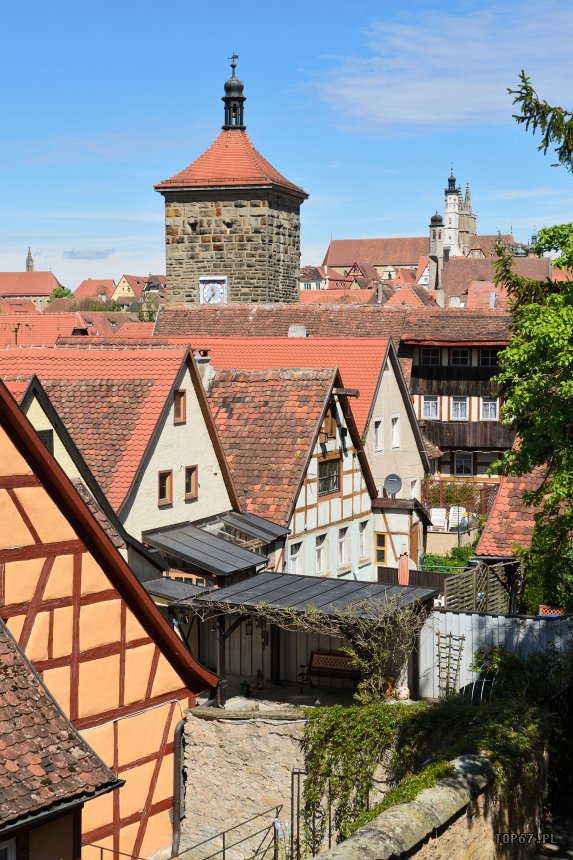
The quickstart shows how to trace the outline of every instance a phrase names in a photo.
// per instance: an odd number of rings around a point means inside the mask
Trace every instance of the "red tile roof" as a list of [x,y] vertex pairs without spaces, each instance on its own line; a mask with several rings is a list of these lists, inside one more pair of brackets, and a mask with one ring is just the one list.
[[407,284],[396,289],[393,294],[386,303],[387,307],[402,305],[415,308],[418,307],[432,306],[436,307],[436,302],[427,292],[423,287],[419,287],[415,284]]
[[292,183],[283,176],[255,149],[246,132],[235,129],[221,131],[211,147],[186,168],[170,178],[159,183],[154,187],[159,191],[168,191],[172,189],[181,189],[230,186],[239,187],[276,187],[287,190],[304,199],[308,196],[302,189]]
[[363,304],[375,300],[376,294],[376,289],[356,289],[352,290],[348,289],[342,290],[329,288],[328,290],[301,290],[299,300],[301,304]]
[[276,368],[302,369],[307,368],[338,368],[346,387],[359,389],[360,397],[351,399],[352,412],[360,434],[363,433],[372,402],[374,398],[388,348],[388,338],[375,339],[353,338],[233,338],[202,336],[193,340],[193,347],[200,350],[207,349],[214,369],[228,370],[259,371]]
[[70,336],[75,333],[79,336],[87,336],[88,332],[86,322],[79,313],[62,314],[4,314],[0,316],[0,347],[25,346],[53,346],[59,336]]
[[111,296],[115,289],[114,279],[102,280],[88,278],[81,282],[74,292],[75,298],[96,298],[102,295]]
[[422,255],[419,259],[415,277],[417,283],[422,277],[429,263],[429,255]]
[[39,272],[0,272],[0,297],[25,296],[49,296],[55,288],[61,285],[52,272]]
[[17,825],[24,820],[29,824],[43,813],[47,815],[56,804],[73,803],[79,804],[90,799],[97,792],[109,791],[122,785],[113,773],[86,743],[66,718],[36,672],[1,620],[0,623],[0,828]]
[[552,270],[551,279],[556,282],[573,282],[573,270],[569,269],[560,269],[552,265]]
[[384,306],[363,304],[350,305],[254,304],[231,303],[225,306],[198,305],[191,307],[164,306],[160,308],[155,327],[155,334],[160,337],[183,336],[193,338],[197,335],[248,336],[287,336],[291,325],[304,325],[309,336],[393,337],[397,343],[403,330],[407,311],[402,308],[391,308],[386,310]]
[[463,308],[432,308],[408,309],[403,329],[402,341],[411,344],[482,344],[504,345],[508,343],[511,335],[510,328],[512,317],[505,311],[474,310]]
[[[442,285],[446,306],[451,296],[463,296],[467,291],[472,281],[479,281],[492,282],[495,274],[492,259],[464,257],[453,257],[443,266],[442,277]],[[550,261],[546,258],[528,257],[522,258],[516,257],[513,261],[513,270],[520,276],[542,280],[547,279],[550,271]]]
[[247,512],[262,516],[282,525],[288,524],[305,470],[336,375],[334,370],[283,370],[257,372],[219,371],[211,383],[208,394],[212,411],[240,498]]
[[495,293],[494,304],[494,309],[505,309],[509,308],[510,300],[506,290],[501,286],[495,286],[493,282],[487,281],[471,281],[468,287],[467,294],[465,298],[465,307],[470,308],[489,308],[492,300],[492,293]]
[[510,234],[498,234],[490,235],[484,234],[471,237],[470,244],[471,249],[479,249],[483,251],[486,257],[496,257],[495,246],[500,241],[506,246],[511,248],[517,246],[514,237]]
[[401,266],[406,265],[417,266],[420,256],[428,254],[429,244],[429,237],[407,237],[403,238],[372,238],[331,240],[324,259],[323,264],[340,267],[349,267],[358,260],[377,266],[389,265],[394,266]]
[[186,355],[188,349],[133,349],[0,349],[0,376],[14,379],[36,374],[90,469],[100,484],[114,510],[119,511],[126,500]]
[[0,314],[9,314],[13,313],[22,314],[37,314],[39,311],[31,300],[25,299],[0,299]]
[[368,281],[377,281],[381,279],[376,268],[373,264],[366,261],[355,261],[348,270],[347,275],[352,278],[360,280],[362,278]]
[[543,470],[539,469],[532,474],[520,477],[503,477],[496,495],[491,512],[476,548],[475,556],[483,556],[504,558],[515,557],[516,547],[528,548],[530,543],[534,524],[535,508],[524,504],[523,493],[538,489],[543,479]]

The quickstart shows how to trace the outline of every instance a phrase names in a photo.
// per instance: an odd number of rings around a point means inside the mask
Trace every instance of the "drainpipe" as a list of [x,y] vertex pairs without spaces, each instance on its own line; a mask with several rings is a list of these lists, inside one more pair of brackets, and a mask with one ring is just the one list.
[[177,723],[174,733],[174,773],[173,796],[173,836],[171,854],[172,858],[177,857],[179,853],[180,843],[180,824],[182,816],[181,812],[182,806],[182,785],[183,781],[182,774],[182,755],[185,720],[183,719]]

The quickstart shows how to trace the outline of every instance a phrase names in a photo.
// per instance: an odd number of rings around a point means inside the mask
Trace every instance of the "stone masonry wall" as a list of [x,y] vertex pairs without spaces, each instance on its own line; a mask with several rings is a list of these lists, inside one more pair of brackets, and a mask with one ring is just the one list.
[[[261,712],[261,719],[224,719],[224,711],[221,719],[201,719],[189,712],[185,732],[185,752],[184,765],[186,773],[185,813],[181,833],[181,851],[279,804],[284,804],[279,819],[283,824],[290,815],[291,770],[305,765],[300,744],[305,722],[293,714],[293,720],[273,720],[271,712]],[[237,841],[253,830],[237,828],[228,838],[228,844]],[[220,840],[207,843],[205,857],[220,847]],[[273,813],[255,822],[255,829],[271,823]],[[234,852],[233,857],[247,856],[248,843]],[[188,860],[198,860],[204,855],[195,851],[185,855]]]
[[198,277],[213,276],[228,276],[228,301],[233,302],[298,302],[298,278],[300,263],[300,204],[295,200],[273,193],[258,192],[255,197],[243,192],[238,199],[219,200],[190,192],[166,195],[165,219],[166,223],[167,303],[198,303]]

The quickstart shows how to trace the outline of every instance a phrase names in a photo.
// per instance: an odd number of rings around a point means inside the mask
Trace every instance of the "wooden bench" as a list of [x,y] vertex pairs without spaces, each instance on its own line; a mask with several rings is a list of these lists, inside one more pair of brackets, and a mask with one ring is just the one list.
[[310,655],[310,659],[308,664],[301,664],[299,675],[300,676],[301,694],[305,683],[309,683],[311,688],[313,687],[312,681],[312,677],[320,677],[339,678],[351,680],[355,686],[361,675],[360,670],[355,667],[352,662],[352,658],[345,654],[341,653],[329,653],[313,651]]

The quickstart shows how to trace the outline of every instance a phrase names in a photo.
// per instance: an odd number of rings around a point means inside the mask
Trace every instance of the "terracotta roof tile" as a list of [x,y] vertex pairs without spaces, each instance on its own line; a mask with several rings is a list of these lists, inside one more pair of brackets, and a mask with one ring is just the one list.
[[[492,282],[495,275],[492,258],[453,257],[443,266],[442,277],[442,286],[446,303],[448,304],[450,297],[455,296],[461,297],[466,293],[471,282],[476,281]],[[530,257],[521,258],[515,257],[513,263],[513,269],[516,274],[523,276],[540,280],[544,280],[548,277],[550,270],[550,261],[544,258]]]
[[302,189],[292,183],[283,176],[255,149],[246,132],[235,129],[221,131],[209,149],[182,171],[155,186],[156,190],[167,191],[173,188],[192,188],[242,186],[276,186],[292,192],[304,198],[308,196]]
[[517,546],[527,548],[530,544],[534,523],[535,508],[525,504],[523,494],[538,488],[543,478],[543,470],[538,469],[532,474],[520,477],[503,477],[496,495],[491,512],[476,548],[476,556],[501,557],[513,557]]
[[376,296],[376,289],[333,289],[329,288],[328,290],[301,290],[299,299],[301,304],[323,304],[327,305],[338,304],[363,304],[375,300]]
[[358,260],[377,266],[383,265],[402,266],[406,265],[417,266],[420,256],[428,254],[429,244],[429,237],[403,237],[401,238],[371,238],[331,240],[324,259],[323,264],[341,267],[348,267]]
[[268,518],[275,522],[287,525],[303,473],[327,398],[335,378],[335,370],[316,370],[271,370],[259,372],[219,371],[211,383],[208,395],[213,415],[240,498],[247,512]]
[[45,314],[1,314],[0,319],[0,347],[27,346],[53,346],[59,336],[70,336],[76,332],[78,336],[87,335],[87,325],[83,317],[79,313]]
[[180,369],[187,350],[183,347],[179,349],[105,349],[95,348],[73,349],[0,349],[0,375],[15,378],[36,374],[113,508],[118,511],[126,498]]
[[119,782],[112,772],[90,748],[67,720],[25,656],[0,620],[0,771],[0,827],[13,826],[21,819],[49,811],[52,806],[67,801],[85,802],[98,791],[112,788]]
[[260,371],[276,368],[302,369],[307,368],[338,368],[347,388],[359,388],[360,396],[352,400],[352,412],[360,434],[363,433],[388,348],[388,338],[373,339],[353,338],[231,338],[203,336],[199,339],[194,339],[192,346],[200,350],[207,349],[215,370],[229,370]]
[[74,292],[75,298],[96,298],[102,295],[111,296],[115,289],[115,284],[113,279],[102,280],[89,278],[82,281]]
[[0,299],[0,314],[38,314],[39,312],[31,299],[8,299]]
[[435,300],[429,295],[425,289],[414,284],[405,284],[395,290],[393,294],[386,303],[387,307],[404,305],[410,307],[436,306]]
[[49,296],[55,288],[61,286],[59,282],[52,272],[0,272],[0,297],[21,296]]

